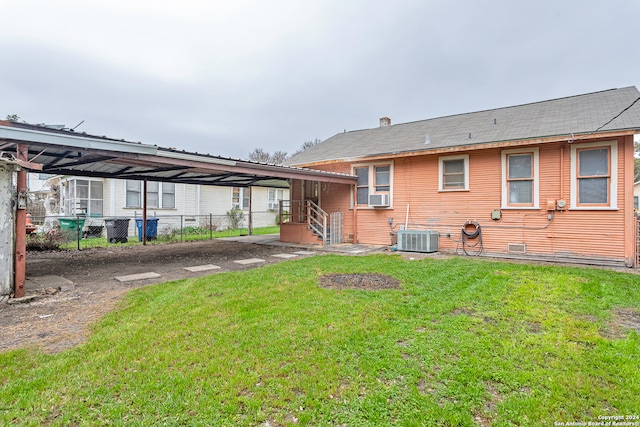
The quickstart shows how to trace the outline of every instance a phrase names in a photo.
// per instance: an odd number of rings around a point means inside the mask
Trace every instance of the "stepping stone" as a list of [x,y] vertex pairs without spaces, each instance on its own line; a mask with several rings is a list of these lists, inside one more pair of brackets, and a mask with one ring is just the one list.
[[367,252],[364,250],[359,249],[357,250],[352,250],[348,252],[354,254],[359,254]]
[[199,272],[219,269],[222,267],[214,265],[209,264],[205,265],[202,265],[189,267],[185,267],[184,269],[191,272]]
[[313,251],[295,251],[297,252],[293,252],[293,254],[302,255],[313,255],[317,253]]
[[250,258],[252,259],[237,260],[233,262],[243,265],[247,265],[252,264],[265,262],[265,260],[256,258]]
[[37,295],[29,295],[22,297],[9,299],[7,302],[10,304],[29,303],[37,297]]
[[287,259],[296,257],[299,255],[293,254],[284,253],[282,254],[275,254],[271,256],[276,257]]
[[154,272],[149,272],[145,273],[142,273],[123,276],[118,276],[114,279],[120,282],[127,282],[139,280],[158,278],[162,276],[161,275]]

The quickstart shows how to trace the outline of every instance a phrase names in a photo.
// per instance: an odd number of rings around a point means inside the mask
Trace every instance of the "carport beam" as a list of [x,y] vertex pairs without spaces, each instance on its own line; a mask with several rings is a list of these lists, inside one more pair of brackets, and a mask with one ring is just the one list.
[[[15,243],[15,270],[14,293],[14,298],[20,298],[24,296],[25,292],[26,266],[26,206],[22,208],[18,203],[16,212]],[[27,185],[27,172],[22,166],[17,173],[17,197],[18,201],[23,195],[26,203]],[[28,148],[26,144],[17,144],[17,159],[28,162]]]

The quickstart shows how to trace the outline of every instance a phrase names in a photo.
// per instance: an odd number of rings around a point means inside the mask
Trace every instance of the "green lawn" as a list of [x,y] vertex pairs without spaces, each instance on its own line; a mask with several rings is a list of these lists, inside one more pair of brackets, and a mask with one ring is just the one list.
[[[350,257],[327,255],[276,264],[257,269],[167,283],[133,290],[119,308],[96,325],[88,343],[58,355],[45,355],[33,349],[0,353],[0,425],[234,425],[459,426],[484,425],[551,426],[558,422],[597,422],[599,415],[637,415],[640,390],[640,335],[618,323],[640,322],[640,276],[601,270],[501,263],[465,258],[412,261],[389,255]],[[326,273],[384,273],[401,280],[401,289],[375,291],[326,289],[319,286],[318,277]]]

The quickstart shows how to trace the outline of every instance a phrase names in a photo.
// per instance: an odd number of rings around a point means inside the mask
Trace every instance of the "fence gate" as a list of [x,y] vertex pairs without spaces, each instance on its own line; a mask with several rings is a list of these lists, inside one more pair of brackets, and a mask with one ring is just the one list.
[[330,235],[329,244],[338,244],[343,243],[343,212],[334,212],[330,214]]

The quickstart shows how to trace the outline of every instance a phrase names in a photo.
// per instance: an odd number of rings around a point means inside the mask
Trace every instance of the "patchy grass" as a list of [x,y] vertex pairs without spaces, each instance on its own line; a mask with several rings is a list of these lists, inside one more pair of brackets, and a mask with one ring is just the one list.
[[[0,424],[39,425],[346,425],[351,426],[410,425],[443,426],[504,425],[549,426],[555,422],[598,421],[598,415],[637,415],[640,386],[640,294],[640,276],[601,270],[515,264],[465,259],[408,261],[396,256],[343,257],[330,255],[281,263],[240,273],[227,273],[142,288],[131,292],[119,308],[96,325],[88,343],[63,353],[49,356],[32,349],[0,353]],[[370,290],[323,288],[319,282],[323,274],[386,274],[400,281],[399,289]]]

